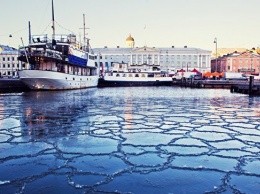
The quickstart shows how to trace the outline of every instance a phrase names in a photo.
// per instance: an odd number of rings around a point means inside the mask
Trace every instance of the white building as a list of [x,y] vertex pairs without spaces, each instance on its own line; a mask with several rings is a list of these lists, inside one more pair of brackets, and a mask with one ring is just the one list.
[[134,47],[134,39],[129,35],[126,40],[127,48],[121,48],[118,46],[115,48],[109,48],[105,46],[104,48],[98,48],[92,49],[97,57],[97,61],[105,70],[109,70],[113,62],[122,62],[134,65],[148,64],[153,65],[160,65],[162,71],[177,71],[183,69],[186,71],[192,71],[194,68],[203,73],[211,70],[211,51],[197,48],[188,48],[186,45],[182,48],[176,48],[173,46],[169,48],[165,48],[147,47],[148,46],[140,47]]
[[16,71],[19,70],[22,68],[18,61],[18,50],[14,48],[8,46],[0,45],[0,77],[16,77],[18,72]]

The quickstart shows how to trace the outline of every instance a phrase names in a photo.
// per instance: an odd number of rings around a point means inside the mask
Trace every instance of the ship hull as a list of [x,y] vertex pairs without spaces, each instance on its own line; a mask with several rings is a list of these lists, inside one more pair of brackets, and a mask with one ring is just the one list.
[[57,72],[38,70],[21,70],[23,71],[19,71],[20,80],[32,90],[65,90],[80,89],[93,87],[97,87],[98,83],[98,77],[97,75],[89,76],[84,76],[68,74]]

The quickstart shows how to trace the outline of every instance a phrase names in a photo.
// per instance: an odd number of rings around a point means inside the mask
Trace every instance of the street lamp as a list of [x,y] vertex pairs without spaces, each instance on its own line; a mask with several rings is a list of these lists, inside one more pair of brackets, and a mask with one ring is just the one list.
[[216,62],[215,67],[217,72],[217,37],[216,39],[215,37],[214,42],[216,45]]
[[253,58],[252,57],[254,56],[251,56],[251,67],[250,72],[252,76],[252,72],[253,68],[252,70],[253,62]]
[[[10,51],[10,59],[12,71],[11,72],[11,76],[13,79],[13,58],[12,51]],[[12,39],[12,34],[10,34],[9,37],[9,46],[8,44],[9,48],[11,48],[10,43],[11,37]]]

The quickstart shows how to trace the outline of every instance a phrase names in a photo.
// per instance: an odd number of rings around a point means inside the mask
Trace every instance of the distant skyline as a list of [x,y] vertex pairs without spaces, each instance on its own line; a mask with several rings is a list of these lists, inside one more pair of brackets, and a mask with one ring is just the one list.
[[[76,0],[72,1],[64,0],[54,0],[54,8],[57,34],[64,34],[75,33],[79,37],[83,38],[83,19],[83,14],[85,14],[88,37],[92,48],[98,48],[106,46],[112,48],[119,47],[125,47],[125,40],[130,34],[135,40],[135,47],[141,47],[145,45],[149,47],[181,47],[185,46],[198,48],[215,51],[214,37],[218,38],[217,39],[218,48],[245,48],[260,47],[260,35],[259,37],[260,25],[258,20],[260,17],[260,0],[220,0],[216,1],[202,0],[133,0],[129,1],[125,0]],[[21,36],[25,45],[28,44],[28,23],[30,20],[32,34],[51,34],[51,0],[25,0],[21,1],[17,0],[0,0],[1,9],[0,26],[1,24],[0,37],[0,44],[7,45],[17,48],[22,45]]]

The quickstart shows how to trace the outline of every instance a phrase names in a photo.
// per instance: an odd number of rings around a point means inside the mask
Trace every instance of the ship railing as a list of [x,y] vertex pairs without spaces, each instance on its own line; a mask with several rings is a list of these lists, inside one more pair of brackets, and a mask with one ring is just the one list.
[[30,56],[45,57],[46,57],[62,60],[62,53],[58,51],[55,51],[47,49],[45,50],[34,50],[30,52],[27,51],[29,50],[23,51],[25,50],[21,50],[19,51],[20,55],[25,56],[25,55]]
[[44,35],[32,35],[32,38],[31,39],[33,43],[54,43],[51,41],[55,40],[56,42],[57,43],[61,43],[74,44],[78,43],[76,41],[76,36],[72,34],[69,35],[59,34],[52,35],[52,36],[50,39],[47,34],[42,34]]
[[47,43],[48,42],[48,38],[47,34],[43,34],[45,35],[33,35],[31,40],[32,40],[33,43]]

